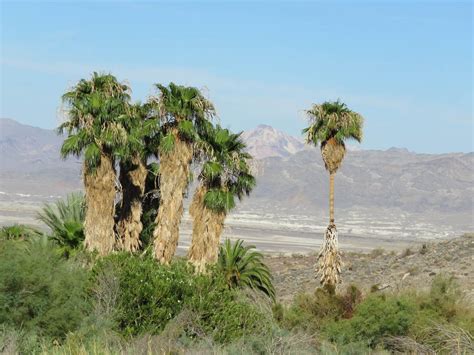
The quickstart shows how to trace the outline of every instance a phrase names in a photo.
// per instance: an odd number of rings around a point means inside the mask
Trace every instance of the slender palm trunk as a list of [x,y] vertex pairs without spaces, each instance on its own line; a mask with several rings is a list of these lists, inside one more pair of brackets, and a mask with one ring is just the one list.
[[193,229],[191,246],[188,252],[188,256],[189,262],[193,264],[197,273],[204,273],[207,266],[217,263],[220,240],[224,227],[225,213],[221,213],[213,211],[205,207],[204,202],[204,198],[207,190],[201,185],[194,194],[192,203],[190,207],[190,212],[193,222]]
[[160,204],[156,220],[156,227],[153,233],[154,239],[154,256],[161,264],[169,264],[176,251],[179,237],[179,227],[183,211],[183,196],[188,185],[188,181],[190,172],[190,165],[193,153],[192,147],[187,143],[179,139],[176,130],[175,135],[175,144],[172,152],[160,155],[160,194],[161,192]]
[[101,255],[107,255],[112,251],[115,243],[114,223],[115,205],[115,179],[116,175],[113,161],[109,155],[102,154],[99,166],[94,171],[90,171],[84,164],[83,176],[85,188],[86,212],[84,225],[85,237],[84,244],[87,250],[92,251],[96,250]]
[[145,182],[147,174],[147,170],[145,165],[141,158],[137,155],[132,158],[130,162],[126,163],[120,163],[120,175],[119,179],[122,187],[122,203],[119,218],[117,225],[118,240],[117,247],[122,250],[132,252],[138,251],[140,244],[140,234],[143,228],[141,220],[143,195],[145,187]]
[[329,195],[330,209],[330,222],[326,230],[323,245],[318,257],[318,268],[317,272],[320,277],[320,282],[326,290],[328,290],[331,294],[335,293],[336,286],[340,281],[341,268],[342,264],[341,257],[338,248],[338,234],[334,220],[334,171],[330,175],[330,191]]
[[334,224],[335,220],[334,215],[334,181],[335,173],[330,173],[330,192],[329,197],[330,217],[330,224]]

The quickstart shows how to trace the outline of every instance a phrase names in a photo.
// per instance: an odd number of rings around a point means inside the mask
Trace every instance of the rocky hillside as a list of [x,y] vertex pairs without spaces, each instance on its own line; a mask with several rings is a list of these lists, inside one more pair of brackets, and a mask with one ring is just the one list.
[[[474,230],[474,222],[472,218],[474,195],[474,153],[418,154],[402,149],[393,148],[385,151],[365,150],[349,150],[340,170],[336,176],[335,202],[338,225],[346,230],[348,234],[380,234],[381,230],[395,236],[414,237],[413,231],[426,231],[426,235],[453,235]],[[306,147],[300,139],[288,135],[269,126],[261,126],[243,134],[249,150],[256,157],[254,164],[257,177],[257,186],[249,198],[245,198],[233,215],[256,218],[260,221],[283,222],[293,224],[303,215],[323,228],[327,218],[321,215],[327,211],[328,177],[318,149]],[[59,150],[62,140],[55,132],[25,125],[9,119],[0,119],[0,201],[24,203],[24,199],[17,201],[19,196],[40,200],[45,196],[53,198],[81,188],[81,163],[76,159],[61,160]],[[312,223],[303,222],[313,231]]]
[[[434,276],[441,273],[454,276],[458,281],[467,300],[474,305],[474,241],[474,234],[466,234],[461,237],[447,241],[437,242],[421,243],[417,246],[400,252],[388,252],[382,249],[375,249],[370,253],[366,254],[358,253],[343,253],[343,284],[339,286],[343,289],[348,285],[354,284],[366,292],[370,292],[371,288],[382,290],[397,290],[404,288],[424,289],[429,287]],[[315,277],[314,266],[316,262],[316,255],[294,255],[292,256],[281,256],[267,257],[266,262],[271,268],[278,294],[281,301],[286,302],[290,301],[294,295],[303,292],[314,292],[319,283]]]

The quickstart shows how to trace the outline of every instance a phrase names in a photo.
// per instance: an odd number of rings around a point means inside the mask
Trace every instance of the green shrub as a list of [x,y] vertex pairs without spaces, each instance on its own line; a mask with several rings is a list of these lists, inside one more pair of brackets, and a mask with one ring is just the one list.
[[461,292],[459,286],[453,277],[441,274],[433,278],[428,300],[422,303],[422,308],[427,308],[435,310],[439,314],[448,320],[451,320],[456,314],[457,307],[461,299]]
[[120,253],[105,258],[99,261],[93,270],[95,282],[101,278],[118,278],[118,288],[113,308],[113,317],[116,330],[127,336],[135,336],[141,334],[159,334],[172,321],[178,324],[176,317],[182,317],[183,311],[193,315],[190,322],[186,322],[172,332],[192,339],[200,337],[205,334],[220,343],[225,343],[245,335],[255,334],[265,328],[271,315],[265,315],[245,297],[241,297],[237,290],[229,289],[223,277],[218,272],[207,275],[195,275],[191,267],[183,260],[174,261],[170,266],[159,265],[151,256],[141,257],[124,253]]
[[24,240],[29,239],[33,237],[39,236],[42,234],[37,230],[28,226],[20,224],[16,224],[9,226],[5,226],[0,229],[0,240]]
[[[194,286],[195,292],[187,304],[188,308],[197,315],[196,322],[198,329],[202,329],[206,335],[210,336],[215,341],[219,343],[228,343],[241,337],[261,334],[267,330],[273,324],[271,312],[265,313],[257,303],[250,302],[248,298],[240,294],[238,290],[232,290],[227,287],[224,279],[220,277],[216,277],[211,280],[208,278],[199,278]],[[188,331],[188,335],[199,336],[199,334],[190,334]]]
[[125,253],[118,253],[99,260],[93,271],[95,277],[111,273],[118,278],[119,288],[114,311],[114,317],[117,326],[117,330],[126,335],[132,336],[148,332],[152,334],[156,334],[163,329],[167,322],[177,315],[183,307],[184,299],[190,297],[193,291],[192,273],[184,262],[175,262],[169,267],[160,265],[152,258],[148,256],[140,257]]
[[325,330],[329,340],[344,344],[363,341],[370,347],[374,347],[383,342],[384,337],[389,336],[403,336],[407,334],[416,316],[416,304],[408,298],[382,295],[377,296],[372,295],[357,306],[354,316],[350,319],[331,322],[327,325]]
[[355,307],[362,301],[362,295],[359,289],[353,285],[349,285],[344,294],[334,295],[322,288],[317,288],[313,294],[301,294],[296,297],[292,306],[286,311],[282,311],[281,306],[274,309],[274,315],[281,325],[288,329],[298,329],[311,332],[319,331],[327,322],[352,317]]
[[78,328],[89,309],[89,304],[86,298],[87,277],[87,271],[71,261],[65,260],[61,257],[56,246],[44,237],[30,242],[20,241],[6,241],[0,242],[0,324],[27,332],[32,331],[39,335],[59,340],[63,339],[67,333]]

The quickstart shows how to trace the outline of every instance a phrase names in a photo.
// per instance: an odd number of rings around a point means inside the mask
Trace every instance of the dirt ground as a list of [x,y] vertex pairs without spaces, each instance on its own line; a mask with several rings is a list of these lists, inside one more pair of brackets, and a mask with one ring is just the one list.
[[[375,285],[380,289],[397,291],[406,288],[428,289],[434,276],[441,273],[452,275],[457,279],[467,300],[474,305],[474,232],[448,241],[430,242],[396,252],[377,248],[368,253],[359,253],[349,252],[342,255],[344,264],[342,277],[343,283],[337,287],[342,290],[350,284],[354,284],[367,293]],[[303,292],[313,292],[319,285],[319,281],[315,277],[314,265],[318,256],[314,255],[266,256],[265,261],[272,271],[279,301],[288,304],[296,294]]]

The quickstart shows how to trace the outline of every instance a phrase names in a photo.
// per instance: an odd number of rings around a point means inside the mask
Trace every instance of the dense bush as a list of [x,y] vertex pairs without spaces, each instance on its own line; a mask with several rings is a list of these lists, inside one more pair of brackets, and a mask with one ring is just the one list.
[[313,294],[300,294],[296,296],[293,305],[286,311],[280,306],[274,308],[274,315],[280,322],[283,326],[289,329],[297,329],[312,332],[320,331],[325,324],[330,321],[351,317],[355,308],[362,298],[361,292],[355,286],[351,285],[346,290],[346,292],[340,295],[334,295],[321,288],[316,289]]
[[407,335],[410,327],[414,321],[416,306],[413,302],[405,298],[381,295],[371,295],[357,307],[354,316],[348,320],[342,320],[338,322],[330,322],[326,327],[325,331],[330,341],[334,341],[338,343],[347,344],[357,342],[365,342],[369,347],[374,347],[383,341],[384,337],[389,336],[402,336]]
[[55,246],[45,236],[31,241],[0,241],[0,324],[28,332],[33,331],[39,335],[54,339],[63,339],[67,333],[78,328],[82,320],[89,309],[89,303],[86,298],[87,277],[87,271],[73,262],[63,259]]
[[[136,256],[126,253],[121,253],[110,256],[99,261],[92,271],[96,280],[107,278],[117,278],[118,286],[113,314],[116,330],[127,336],[135,336],[141,334],[158,334],[166,327],[169,322],[183,312],[193,313],[192,321],[183,325],[181,330],[182,334],[191,338],[206,335],[220,343],[224,343],[247,334],[254,334],[266,327],[261,322],[266,318],[249,300],[241,297],[239,291],[229,289],[223,277],[215,273],[208,275],[195,275],[191,267],[183,260],[177,260],[169,266],[162,266],[149,256]],[[102,293],[95,290],[96,295]]]

